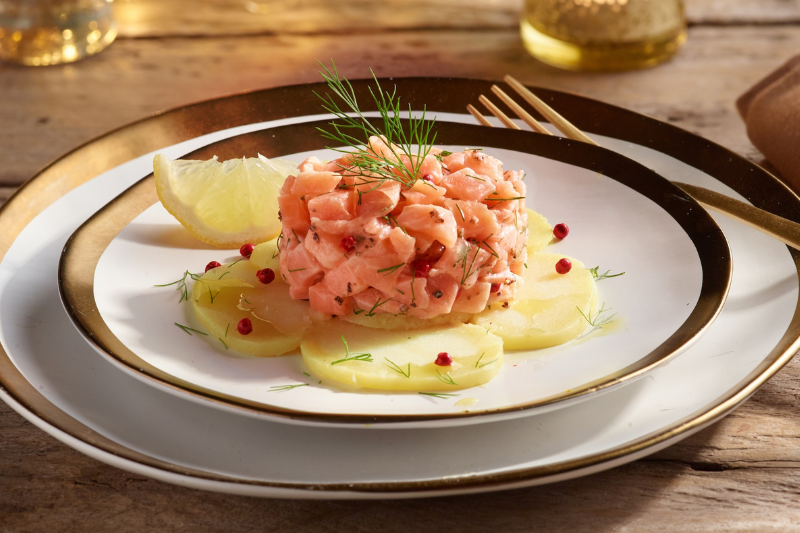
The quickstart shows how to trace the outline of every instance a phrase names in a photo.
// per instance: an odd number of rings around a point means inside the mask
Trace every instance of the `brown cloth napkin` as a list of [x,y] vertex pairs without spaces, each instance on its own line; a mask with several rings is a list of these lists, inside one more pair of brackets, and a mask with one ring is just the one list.
[[800,191],[800,54],[789,60],[785,64],[752,87],[737,100],[736,104],[740,114],[746,123],[747,133],[752,142],[781,173],[787,183],[796,191]]

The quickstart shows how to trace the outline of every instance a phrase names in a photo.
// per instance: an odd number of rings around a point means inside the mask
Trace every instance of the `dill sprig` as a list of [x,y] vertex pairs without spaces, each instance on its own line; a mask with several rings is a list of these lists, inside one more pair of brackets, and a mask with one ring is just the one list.
[[[391,92],[384,91],[374,73],[370,70],[377,89],[369,87],[369,91],[383,122],[383,127],[379,128],[368,121],[360,109],[354,89],[346,78],[340,77],[334,63],[330,69],[320,62],[321,74],[330,89],[337,98],[326,92],[324,96],[315,93],[320,99],[325,110],[337,117],[338,121],[330,122],[331,130],[319,129],[323,137],[356,151],[332,148],[336,151],[349,154],[347,172],[363,179],[363,183],[380,183],[386,180],[394,180],[410,188],[419,178],[420,170],[435,141],[436,134],[433,130],[435,119],[427,121],[425,107],[420,118],[413,118],[409,104],[409,125],[407,134],[400,117],[401,105],[395,89]],[[371,136],[382,137],[393,153],[391,157],[378,153],[368,144]],[[402,155],[409,158],[408,167],[402,159]],[[344,109],[337,103],[337,99],[344,103]]]
[[499,359],[497,358],[496,358],[488,362],[481,364],[482,359],[485,354],[485,352],[483,352],[475,364],[475,368],[482,368],[491,364],[497,361]]
[[406,370],[387,358],[384,358],[387,363],[384,363],[385,366],[407,378],[410,378],[411,370],[409,362],[407,366]]
[[346,353],[344,358],[335,361],[331,363],[331,366],[341,363],[354,360],[368,362],[373,362],[372,355],[369,353],[360,353],[351,355],[349,351],[349,347],[347,342],[343,335],[339,335],[345,347]]
[[174,322],[174,324],[186,333],[191,336],[193,335],[192,331],[193,332],[198,334],[207,336],[208,334],[190,327]]
[[380,297],[378,299],[369,312],[367,312],[365,316],[374,316],[374,312],[377,308],[391,300],[393,299],[391,298],[387,298],[386,300],[382,301],[381,302]]
[[446,384],[453,385],[458,385],[449,374],[444,374],[440,373],[437,369],[437,376],[439,380]]
[[447,399],[460,396],[460,394],[452,393],[425,392],[418,392],[418,394],[423,395],[434,397],[440,399]]
[[583,313],[579,307],[576,307],[581,315],[593,329],[580,336],[584,337],[587,336],[602,328],[614,320],[618,313],[611,313],[612,308],[605,309],[605,303],[603,303],[600,310],[593,316],[589,313],[588,315]]
[[301,383],[303,384],[287,385],[283,385],[271,386],[268,392],[283,392],[295,389],[301,387],[310,385],[307,383]]
[[183,302],[184,300],[188,300],[188,286],[186,280],[188,276],[192,281],[196,281],[202,276],[199,274],[194,274],[186,270],[181,278],[173,282],[164,284],[154,285],[154,287],[165,287],[175,285],[177,284],[176,290],[181,291],[181,295],[179,303]]
[[602,274],[598,274],[599,268],[601,267],[597,266],[592,268],[588,269],[595,281],[617,277],[625,274],[625,272],[617,273],[618,274],[609,275],[610,270],[608,270]]

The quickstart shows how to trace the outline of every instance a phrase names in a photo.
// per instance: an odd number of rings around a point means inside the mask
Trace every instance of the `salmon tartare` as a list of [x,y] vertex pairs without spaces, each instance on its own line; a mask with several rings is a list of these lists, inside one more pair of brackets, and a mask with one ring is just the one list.
[[432,147],[419,161],[374,135],[369,140],[367,152],[382,160],[390,160],[415,174],[414,181],[387,179],[385,174],[364,173],[364,164],[356,165],[352,153],[326,163],[312,156],[300,164],[296,173],[286,178],[278,199],[282,231],[279,241],[281,274],[289,285],[291,298],[309,300],[312,309],[335,316],[388,313],[426,319],[454,312],[477,313],[494,303],[511,301],[521,283],[526,257],[527,228],[526,191],[523,171],[503,170],[501,161],[475,148],[453,153]]

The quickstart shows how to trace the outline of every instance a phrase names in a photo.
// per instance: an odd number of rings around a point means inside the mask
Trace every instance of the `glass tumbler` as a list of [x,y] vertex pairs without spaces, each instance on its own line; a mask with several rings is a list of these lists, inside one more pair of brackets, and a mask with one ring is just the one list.
[[557,67],[572,70],[601,71],[625,70],[650,67],[667,60],[675,54],[686,39],[686,24],[683,0],[527,0],[521,23],[521,34],[525,47],[537,59]]
[[41,66],[72,62],[101,51],[115,39],[117,31],[112,12],[112,0],[0,0],[0,59],[31,66]]

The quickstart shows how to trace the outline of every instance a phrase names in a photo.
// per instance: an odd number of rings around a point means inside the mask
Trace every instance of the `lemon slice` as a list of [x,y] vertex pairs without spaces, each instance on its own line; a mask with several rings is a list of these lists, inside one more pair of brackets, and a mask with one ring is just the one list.
[[193,235],[202,241],[215,246],[227,248],[238,247],[245,243],[260,243],[277,237],[281,230],[281,224],[278,217],[278,195],[285,178],[296,170],[296,164],[285,160],[270,160],[260,155],[256,158],[245,158],[219,162],[216,157],[207,161],[185,160],[171,160],[162,154],[157,154],[154,160],[154,170],[157,193],[164,207]]

